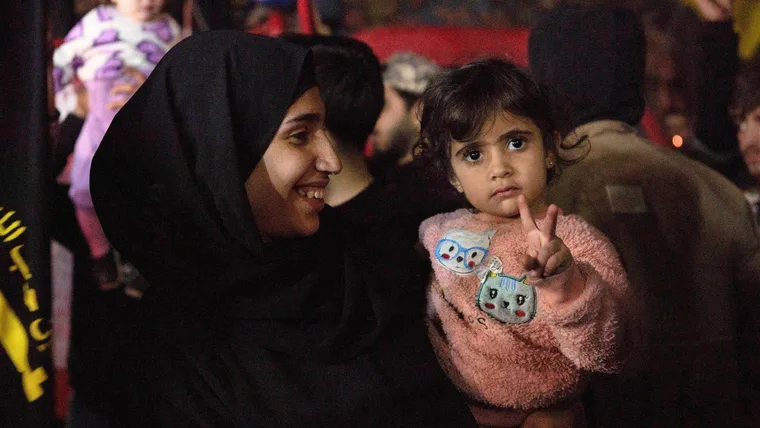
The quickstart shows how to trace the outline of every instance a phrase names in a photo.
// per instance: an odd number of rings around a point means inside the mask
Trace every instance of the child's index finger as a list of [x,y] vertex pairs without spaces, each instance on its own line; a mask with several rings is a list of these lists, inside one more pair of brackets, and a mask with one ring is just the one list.
[[553,204],[548,207],[544,221],[541,226],[541,231],[543,236],[549,240],[556,235],[556,228],[559,211],[558,207]]
[[524,231],[527,232],[538,230],[538,228],[528,206],[527,201],[524,195],[520,194],[518,197],[517,202],[519,210],[521,220]]

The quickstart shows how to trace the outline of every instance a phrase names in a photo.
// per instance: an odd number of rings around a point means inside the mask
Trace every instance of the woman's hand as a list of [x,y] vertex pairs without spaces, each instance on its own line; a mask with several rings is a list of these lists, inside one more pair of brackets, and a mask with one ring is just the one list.
[[524,195],[519,195],[517,200],[521,220],[528,246],[527,252],[522,259],[524,268],[527,273],[529,282],[537,281],[564,272],[571,264],[573,259],[570,251],[564,243],[555,233],[559,208],[555,205],[550,205],[540,230],[531,213]]
[[733,0],[696,0],[695,3],[702,16],[708,21],[713,22],[721,22],[730,20],[732,18],[733,4]]

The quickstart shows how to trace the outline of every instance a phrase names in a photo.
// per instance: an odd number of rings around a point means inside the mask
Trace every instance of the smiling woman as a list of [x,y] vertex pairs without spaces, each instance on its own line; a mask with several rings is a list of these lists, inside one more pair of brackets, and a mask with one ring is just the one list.
[[437,364],[416,306],[423,296],[422,284],[402,255],[378,241],[343,229],[323,201],[325,185],[342,167],[323,129],[324,109],[313,75],[310,52],[285,42],[239,32],[204,32],[176,45],[116,117],[93,161],[92,188],[95,207],[112,244],[138,268],[151,285],[130,316],[107,320],[115,326],[103,338],[112,354],[95,359],[109,368],[100,388],[111,424],[130,427],[155,426],[334,426],[470,426],[475,422]]
[[297,235],[310,235],[316,232],[319,226],[319,213],[324,207],[324,192],[329,180],[328,174],[337,174],[341,169],[341,164],[323,128],[324,114],[324,106],[320,97],[318,88],[314,87],[305,92],[288,110],[281,126],[261,160],[245,183],[254,218],[265,242],[273,238]]

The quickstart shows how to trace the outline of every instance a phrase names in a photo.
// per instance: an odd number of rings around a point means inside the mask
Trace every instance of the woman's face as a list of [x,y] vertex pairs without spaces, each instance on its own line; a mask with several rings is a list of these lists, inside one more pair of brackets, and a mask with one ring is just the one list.
[[324,197],[330,174],[337,174],[342,167],[337,155],[324,130],[325,109],[318,88],[314,87],[306,92],[290,106],[274,138],[246,182],[246,190],[257,226],[265,242],[284,237],[307,236],[315,233],[319,227],[319,212],[324,208]]

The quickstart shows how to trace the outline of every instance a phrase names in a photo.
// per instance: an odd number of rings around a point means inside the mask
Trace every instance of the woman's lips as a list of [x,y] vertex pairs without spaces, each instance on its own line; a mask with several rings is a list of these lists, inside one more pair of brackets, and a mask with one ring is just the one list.
[[304,202],[305,202],[314,210],[318,212],[322,210],[325,204],[324,200],[326,183],[324,185],[320,183],[316,185],[310,183],[306,185],[296,186],[294,189]]
[[324,199],[325,189],[322,187],[314,187],[311,186],[307,187],[300,187],[295,190],[300,195],[312,199]]

